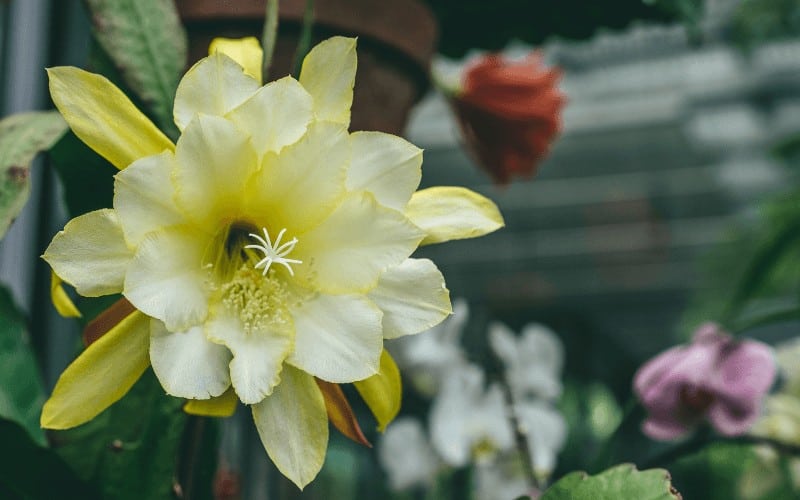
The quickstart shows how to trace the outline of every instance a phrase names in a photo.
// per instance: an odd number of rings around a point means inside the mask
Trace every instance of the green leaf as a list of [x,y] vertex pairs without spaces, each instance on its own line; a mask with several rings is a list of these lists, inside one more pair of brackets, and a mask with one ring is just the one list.
[[621,464],[594,476],[589,476],[583,472],[574,472],[565,476],[544,492],[540,500],[622,500],[626,499],[647,500],[677,500],[681,498],[680,494],[672,487],[669,473],[663,469],[654,469],[643,471],[638,471],[633,464]]
[[34,443],[24,429],[14,422],[0,418],[0,440],[3,444],[4,451],[0,456],[0,498],[9,499],[23,498],[30,499],[79,498],[83,500],[93,500],[101,498],[95,491],[76,476],[63,460],[51,451]]
[[763,284],[770,276],[772,270],[780,261],[784,254],[795,248],[795,244],[800,240],[800,219],[793,218],[781,225],[778,230],[759,247],[752,259],[748,264],[744,274],[735,288],[732,296],[722,316],[724,323],[729,323],[734,316],[739,313],[742,306],[759,291]]
[[0,121],[0,238],[3,236],[28,199],[30,187],[29,180],[30,163],[38,153],[49,149],[67,130],[66,123],[57,112],[32,112],[13,115]]
[[152,114],[160,128],[173,138],[178,134],[172,119],[172,107],[175,91],[187,61],[187,37],[172,0],[86,0],[91,13],[95,36],[106,53],[110,56],[125,82],[137,95]]
[[178,457],[187,417],[181,410],[184,400],[166,396],[152,371],[148,369],[126,396],[89,422],[76,428],[52,433],[53,447],[81,478],[93,485],[101,492],[103,498],[167,500],[174,500],[173,485],[178,473]]
[[11,420],[23,426],[33,440],[43,446],[46,442],[44,434],[39,425],[39,417],[44,400],[44,390],[34,355],[31,348],[25,320],[21,312],[17,310],[8,291],[0,287],[0,416]]
[[53,148],[50,154],[55,168],[62,182],[65,202],[70,216],[75,217],[94,210],[112,207],[114,175],[120,171],[79,140],[73,133],[69,131]]

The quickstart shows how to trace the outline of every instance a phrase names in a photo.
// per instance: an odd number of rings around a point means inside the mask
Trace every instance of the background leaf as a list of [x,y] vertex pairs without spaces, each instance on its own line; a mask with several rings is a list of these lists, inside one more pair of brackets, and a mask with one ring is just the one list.
[[44,434],[39,425],[39,417],[44,400],[44,390],[37,364],[30,343],[25,320],[21,312],[14,305],[10,294],[5,288],[0,288],[0,415],[21,425],[28,433],[31,439],[42,446],[46,442]]
[[621,464],[594,476],[589,476],[582,472],[574,472],[564,477],[544,492],[540,500],[613,500],[626,499],[659,500],[676,500],[682,498],[671,486],[669,473],[663,469],[654,469],[643,471],[638,471],[633,464]]
[[144,104],[162,130],[173,138],[178,134],[172,118],[172,106],[176,88],[187,63],[187,37],[172,0],[87,0],[86,4],[90,9],[95,37],[118,69],[124,81]]
[[29,170],[31,162],[38,153],[49,149],[67,131],[67,124],[56,111],[49,112],[32,112],[13,115],[0,121],[0,237],[3,236],[28,199],[30,187],[29,180],[30,174]]
[[148,369],[127,395],[88,423],[73,429],[52,433],[53,447],[81,478],[96,487],[104,498],[125,499],[174,499],[173,486],[177,481],[179,466],[178,456],[188,417],[181,410],[184,400],[166,396],[152,371]]
[[0,498],[7,499],[23,498],[28,499],[44,499],[67,498],[79,498],[83,500],[92,500],[101,498],[97,492],[77,478],[64,461],[50,450],[42,447],[33,442],[27,432],[15,422],[0,418],[0,440],[3,444],[4,451],[0,456]]

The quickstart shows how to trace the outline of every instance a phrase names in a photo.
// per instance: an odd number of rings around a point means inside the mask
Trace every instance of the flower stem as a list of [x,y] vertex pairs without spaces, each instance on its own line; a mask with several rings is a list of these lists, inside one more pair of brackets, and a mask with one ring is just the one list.
[[314,20],[314,0],[306,0],[306,5],[303,18],[302,29],[299,42],[295,54],[293,64],[293,76],[298,79],[303,61],[310,48],[312,40],[312,35]]
[[686,456],[691,455],[699,451],[705,446],[714,442],[711,436],[710,429],[706,427],[699,430],[689,439],[652,456],[641,463],[641,469],[647,469],[655,467],[663,467],[672,463]]
[[516,410],[510,384],[504,375],[501,380],[505,398],[509,413],[509,420],[514,434],[515,444],[521,455],[525,472],[529,483],[534,489],[539,490],[543,489],[535,473],[533,461],[530,451],[530,438],[529,434],[523,431]]
[[262,62],[262,78],[264,82],[268,82],[269,71],[273,58],[276,42],[278,26],[279,12],[278,8],[279,4],[279,0],[267,0],[266,6],[265,21],[262,36],[263,57]]
[[632,418],[638,406],[637,401],[635,397],[631,397],[626,404],[624,408],[622,417],[614,430],[603,442],[591,463],[592,469],[596,471],[601,471],[611,465],[611,459],[615,442],[623,427],[627,425]]

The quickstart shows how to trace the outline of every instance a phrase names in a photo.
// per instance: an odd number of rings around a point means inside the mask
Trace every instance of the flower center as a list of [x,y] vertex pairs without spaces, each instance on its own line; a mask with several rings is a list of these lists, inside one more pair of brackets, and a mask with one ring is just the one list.
[[692,386],[683,386],[680,391],[680,401],[689,408],[698,413],[703,413],[709,408],[714,401],[714,395],[706,389]]
[[285,267],[289,271],[290,275],[294,275],[291,264],[302,264],[301,260],[285,258],[294,248],[298,241],[296,237],[281,244],[286,228],[282,229],[273,243],[266,228],[262,228],[264,237],[251,233],[248,235],[258,241],[258,244],[251,244],[243,248],[259,250],[264,254],[264,258],[254,265],[256,269],[263,268],[262,275],[266,275],[272,264],[279,264]]
[[286,310],[286,304],[289,299],[288,294],[282,282],[271,276],[266,278],[244,262],[228,282],[224,283],[221,288],[223,305],[238,316],[246,333],[268,329],[281,328],[292,321]]

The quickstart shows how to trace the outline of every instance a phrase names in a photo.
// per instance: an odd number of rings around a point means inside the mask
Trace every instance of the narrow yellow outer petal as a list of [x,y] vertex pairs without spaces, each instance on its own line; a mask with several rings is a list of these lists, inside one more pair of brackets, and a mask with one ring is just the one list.
[[130,100],[124,93],[106,78],[74,67],[57,67],[48,69],[50,94],[55,104],[75,134],[85,143],[119,169],[123,169],[139,158],[160,153],[166,150],[174,150],[174,145]]
[[356,39],[337,36],[328,39],[313,47],[303,61],[299,81],[312,96],[314,100],[314,111],[318,120],[325,121],[331,121],[347,125],[350,121],[350,110],[352,102],[357,63],[356,52]]
[[383,432],[388,424],[395,418],[400,409],[402,394],[402,385],[399,370],[391,355],[384,349],[381,355],[379,373],[369,378],[354,383],[355,387],[370,409],[378,422],[378,431]]
[[228,417],[233,415],[237,407],[238,399],[234,390],[231,388],[220,396],[206,400],[188,400],[183,408],[186,413],[193,415],[215,417]]
[[426,236],[419,245],[425,245],[459,239],[473,238],[490,233],[504,226],[503,218],[495,204],[489,199],[466,188],[449,186],[428,188],[414,193],[406,209],[405,215],[417,226],[426,232]]
[[63,317],[80,317],[82,316],[80,312],[67,294],[62,285],[63,281],[55,272],[51,271],[51,299],[57,312]]
[[214,38],[209,46],[209,56],[217,52],[223,53],[241,65],[247,74],[253,77],[260,83],[262,82],[262,71],[263,51],[259,41],[254,37],[248,37],[239,39],[219,38]]
[[67,429],[87,422],[124,396],[149,366],[148,350],[150,341],[149,334],[150,319],[139,311],[135,311],[108,332],[93,343],[68,366],[59,379],[49,400],[45,403],[41,418],[41,426],[50,429]]

